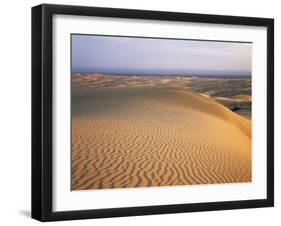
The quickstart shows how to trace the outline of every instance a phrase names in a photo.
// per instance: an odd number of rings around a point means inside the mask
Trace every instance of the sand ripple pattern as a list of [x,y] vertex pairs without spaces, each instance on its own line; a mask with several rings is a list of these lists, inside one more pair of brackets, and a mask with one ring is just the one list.
[[73,94],[72,109],[72,190],[122,188],[201,184],[247,182],[251,182],[251,122],[230,111],[214,101],[191,92],[168,89],[161,89],[157,90],[147,89],[138,91],[130,89],[126,91],[114,90],[107,95],[102,91],[85,95],[80,92]]

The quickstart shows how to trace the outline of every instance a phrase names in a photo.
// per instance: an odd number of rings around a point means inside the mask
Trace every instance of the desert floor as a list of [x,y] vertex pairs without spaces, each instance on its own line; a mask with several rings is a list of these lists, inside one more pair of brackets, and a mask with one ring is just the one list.
[[73,77],[72,88],[72,190],[119,188],[180,185],[246,182],[251,182],[251,123],[248,111],[243,118],[243,112],[239,115],[225,106],[217,100],[238,102],[249,101],[249,96],[235,93],[230,97],[211,96],[209,92],[195,92],[194,89],[186,88],[191,82],[191,78],[184,78],[179,81],[166,79],[155,80],[148,77],[146,82],[130,78],[125,82],[120,79],[108,77],[101,79],[95,75],[82,76],[78,75]]

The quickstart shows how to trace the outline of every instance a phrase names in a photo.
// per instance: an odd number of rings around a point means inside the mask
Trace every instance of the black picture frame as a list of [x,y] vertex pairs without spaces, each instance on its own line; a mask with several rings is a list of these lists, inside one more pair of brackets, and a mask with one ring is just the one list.
[[[96,218],[119,217],[127,216],[189,212],[218,210],[239,209],[247,208],[268,207],[274,206],[274,20],[266,18],[240,17],[234,16],[211,15],[169,12],[136,10],[128,9],[105,8],[43,4],[32,8],[32,218],[42,221],[51,221]],[[263,199],[240,201],[230,201],[187,204],[173,204],[169,205],[103,209],[54,212],[52,209],[52,201],[53,199],[52,188],[52,125],[53,121],[52,116],[53,107],[52,80],[52,19],[54,14],[74,15],[137,19],[190,22],[218,24],[226,24],[254,26],[262,26],[267,28],[267,198]]]

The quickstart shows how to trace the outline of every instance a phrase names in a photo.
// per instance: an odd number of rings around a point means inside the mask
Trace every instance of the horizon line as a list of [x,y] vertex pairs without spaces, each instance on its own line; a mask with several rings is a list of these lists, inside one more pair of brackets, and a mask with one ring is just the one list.
[[120,73],[116,72],[117,73],[94,71],[71,71],[71,74],[100,74],[104,75],[121,76],[166,76],[185,77],[205,77],[203,76],[214,77],[251,77],[252,75],[251,73],[235,74],[236,73],[228,74],[223,74],[207,73],[203,74],[197,73],[198,74],[192,73],[183,73],[171,74],[167,73],[163,74],[151,73],[127,73],[129,72],[124,73]]

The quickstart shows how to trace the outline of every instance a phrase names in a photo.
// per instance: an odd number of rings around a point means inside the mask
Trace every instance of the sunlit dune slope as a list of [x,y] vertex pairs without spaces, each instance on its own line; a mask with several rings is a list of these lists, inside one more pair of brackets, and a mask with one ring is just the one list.
[[140,87],[142,88],[116,88],[95,90],[75,87],[72,91],[72,190],[136,187],[182,185],[220,183],[251,182],[251,122],[229,110],[222,105],[211,99],[192,92],[174,88]]

